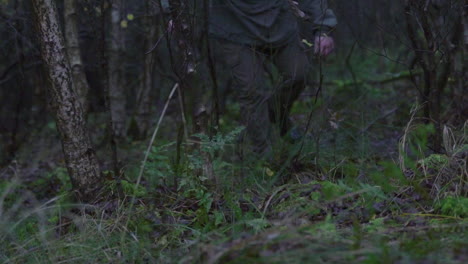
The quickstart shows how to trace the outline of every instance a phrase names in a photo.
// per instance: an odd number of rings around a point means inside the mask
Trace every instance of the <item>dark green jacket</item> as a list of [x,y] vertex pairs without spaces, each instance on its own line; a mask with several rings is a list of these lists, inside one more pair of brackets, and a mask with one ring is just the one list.
[[[236,43],[250,45],[262,45],[280,46],[286,44],[297,36],[299,32],[298,20],[292,13],[288,0],[212,0],[212,4],[210,12],[210,35],[214,37],[231,41]],[[309,32],[301,32],[310,35],[319,31],[328,31],[335,27],[337,23],[335,16],[328,6],[327,0],[297,0],[299,7],[310,19],[304,28]]]

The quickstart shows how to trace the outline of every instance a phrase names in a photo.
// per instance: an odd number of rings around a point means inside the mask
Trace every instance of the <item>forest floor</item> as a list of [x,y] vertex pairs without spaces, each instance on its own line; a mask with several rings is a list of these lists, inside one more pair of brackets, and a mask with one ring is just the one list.
[[[336,67],[327,72],[321,97],[316,100],[313,91],[306,91],[293,108],[292,116],[298,129],[306,136],[297,142],[279,138],[274,147],[274,154],[269,160],[247,159],[241,162],[236,158],[235,143],[240,130],[238,123],[238,104],[229,101],[218,130],[212,138],[201,138],[201,149],[207,153],[218,182],[216,186],[201,173],[207,161],[190,142],[175,139],[179,114],[174,110],[165,117],[160,135],[151,149],[140,182],[139,173],[148,142],[130,141],[120,144],[119,154],[123,166],[121,178],[112,174],[108,148],[103,146],[98,153],[107,176],[105,199],[92,205],[76,204],[71,198],[71,185],[61,157],[60,142],[53,122],[39,129],[18,154],[16,162],[0,170],[0,262],[8,263],[468,263],[468,235],[467,160],[468,152],[467,123],[454,125],[444,131],[445,154],[434,154],[429,148],[433,127],[418,119],[413,105],[416,93],[405,80],[383,84],[342,81],[350,78],[346,70]],[[105,140],[105,117],[91,115],[88,119],[96,144]],[[385,77],[386,73],[363,71],[379,61],[355,62],[357,78],[371,75]]]

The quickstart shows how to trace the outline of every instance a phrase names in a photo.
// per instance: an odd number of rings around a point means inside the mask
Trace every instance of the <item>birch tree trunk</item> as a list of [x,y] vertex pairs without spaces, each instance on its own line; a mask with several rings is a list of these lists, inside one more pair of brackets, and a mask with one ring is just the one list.
[[110,35],[108,68],[109,86],[109,100],[114,133],[117,138],[122,138],[125,136],[126,110],[125,86],[123,85],[122,60],[121,61],[123,46],[123,33],[121,25],[122,6],[123,2],[122,0],[112,0],[111,7],[111,16]]
[[72,80],[65,50],[64,40],[60,30],[56,7],[54,0],[32,0],[33,5],[37,30],[41,46],[41,52],[42,58],[47,67],[50,84],[48,91],[51,97],[52,107],[55,116],[57,127],[61,137],[62,147],[68,172],[75,190],[78,191],[78,198],[83,201],[90,201],[94,199],[100,186],[101,178],[101,174],[95,153],[92,147],[83,116],[83,111],[76,94],[72,87]]
[[86,114],[89,109],[89,103],[87,98],[89,87],[84,70],[79,43],[78,24],[78,16],[76,8],[76,0],[64,0],[65,25],[65,29],[67,52],[68,57],[70,65],[73,82],[74,89],[76,92],[79,100],[83,109],[84,114],[86,117]]

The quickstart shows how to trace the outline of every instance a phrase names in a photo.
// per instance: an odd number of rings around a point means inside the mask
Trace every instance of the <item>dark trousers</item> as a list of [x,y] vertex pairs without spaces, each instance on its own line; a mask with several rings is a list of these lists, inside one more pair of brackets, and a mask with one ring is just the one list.
[[[240,146],[243,147],[249,140],[253,151],[260,154],[270,150],[272,143],[272,123],[278,124],[280,133],[282,137],[289,129],[289,114],[292,105],[306,85],[306,77],[310,69],[310,65],[305,49],[298,39],[283,46],[275,48],[257,46],[253,47],[220,40],[219,44],[223,54],[226,65],[232,76],[234,89],[241,107],[241,122],[245,128],[245,133],[241,138]],[[280,74],[279,83],[270,86],[265,69],[269,66],[265,62],[272,62]]]

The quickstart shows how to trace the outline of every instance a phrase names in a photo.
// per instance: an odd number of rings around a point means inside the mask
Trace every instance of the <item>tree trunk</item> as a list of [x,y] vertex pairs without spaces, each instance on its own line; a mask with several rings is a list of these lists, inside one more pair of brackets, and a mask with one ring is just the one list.
[[[196,66],[197,62],[196,54],[193,41],[195,30],[192,20],[189,16],[191,14],[190,10],[189,1],[174,0],[170,0],[169,3],[171,10],[171,14],[175,35],[180,53],[183,53],[182,58],[182,67],[176,67],[180,70],[176,74],[182,87],[182,91],[186,91],[190,92],[190,96],[192,109],[192,116],[194,128],[194,132],[198,134],[208,134],[209,130],[208,125],[209,116],[207,108],[201,99],[204,92],[201,84],[195,81],[201,76],[201,71],[197,72]],[[202,150],[201,145],[197,145],[203,158],[202,172],[204,176],[216,185],[218,181],[213,169],[212,158],[208,152]]]
[[126,110],[126,104],[125,87],[123,83],[122,61],[123,39],[123,33],[121,23],[122,6],[123,2],[122,0],[113,0],[111,8],[111,19],[110,34],[108,74],[109,80],[109,100],[113,126],[114,131],[116,138],[122,138],[125,136]]
[[89,109],[89,103],[87,98],[89,87],[84,70],[79,43],[78,24],[77,26],[78,14],[76,8],[76,0],[64,0],[65,26],[65,30],[67,51],[68,59],[69,59],[74,89],[76,92],[79,100],[83,109],[85,117],[87,112]]
[[33,6],[36,19],[36,24],[40,42],[42,59],[47,66],[49,80],[51,84],[47,89],[51,97],[51,104],[56,119],[57,127],[61,137],[62,147],[65,158],[66,166],[75,190],[78,191],[78,198],[83,201],[92,201],[99,190],[101,179],[101,174],[95,153],[91,145],[84,118],[82,108],[72,87],[72,79],[65,51],[64,39],[60,31],[56,8],[54,0],[33,0]]
[[[142,139],[146,137],[148,130],[150,126],[151,108],[152,100],[151,96],[151,92],[153,85],[153,70],[155,58],[155,50],[149,54],[145,54],[143,60],[144,64],[143,69],[143,76],[140,89],[138,95],[137,100],[137,104],[136,115],[135,117],[138,129],[138,137]],[[147,37],[145,41],[145,51],[149,51],[154,46],[156,42],[157,30],[157,26],[154,20],[155,12],[153,12],[154,9],[148,4],[147,8],[147,12],[144,25],[145,27]]]

